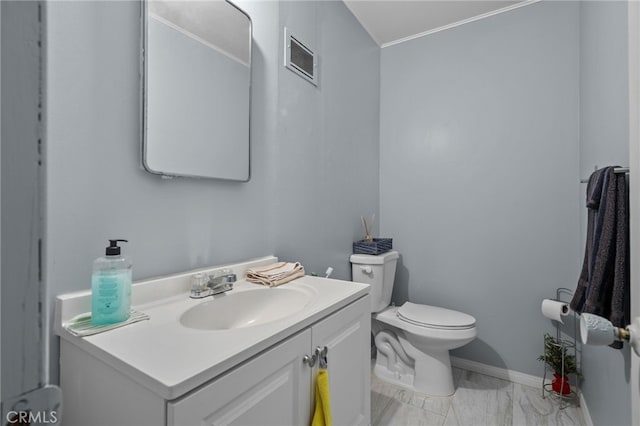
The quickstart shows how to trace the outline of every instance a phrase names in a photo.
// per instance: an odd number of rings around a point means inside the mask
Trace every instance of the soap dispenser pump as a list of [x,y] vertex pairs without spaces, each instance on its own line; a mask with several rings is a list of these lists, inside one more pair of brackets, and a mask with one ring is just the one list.
[[105,256],[97,258],[93,263],[92,286],[91,321],[93,325],[99,325],[112,324],[125,321],[129,318],[130,312],[131,297],[132,265],[128,259],[121,255],[121,249],[117,242],[129,242],[122,239],[112,239],[109,246],[105,250]]

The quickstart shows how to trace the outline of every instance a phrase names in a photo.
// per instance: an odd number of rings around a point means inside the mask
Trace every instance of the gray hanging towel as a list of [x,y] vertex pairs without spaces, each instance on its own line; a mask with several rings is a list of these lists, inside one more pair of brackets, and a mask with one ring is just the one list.
[[[629,235],[628,194],[625,174],[614,174],[614,167],[608,167],[595,171],[588,180],[586,205],[588,210],[587,237],[583,266],[573,298],[570,305],[573,310],[579,313],[590,313],[607,318],[617,327],[625,327],[628,323],[630,316],[629,277]],[[621,349],[622,344],[618,341],[610,346]]]

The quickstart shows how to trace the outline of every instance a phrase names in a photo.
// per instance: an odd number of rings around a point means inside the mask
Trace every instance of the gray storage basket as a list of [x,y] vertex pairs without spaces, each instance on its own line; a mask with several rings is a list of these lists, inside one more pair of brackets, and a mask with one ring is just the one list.
[[371,241],[363,240],[358,241],[353,243],[353,253],[358,254],[363,254],[376,255],[384,253],[392,250],[392,238],[373,238]]

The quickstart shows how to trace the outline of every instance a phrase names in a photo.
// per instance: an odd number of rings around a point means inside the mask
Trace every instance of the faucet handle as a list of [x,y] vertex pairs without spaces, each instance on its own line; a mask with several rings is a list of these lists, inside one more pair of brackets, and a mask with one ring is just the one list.
[[213,273],[208,276],[209,280],[209,283],[235,283],[237,279],[237,275],[233,273],[231,269],[223,269]]
[[234,275],[232,269],[228,268],[225,268],[219,271],[219,276],[221,276],[225,277],[233,275],[235,278],[235,273]]
[[229,273],[224,274],[223,277],[224,282],[230,283],[234,283],[237,281],[237,277],[236,274],[235,274],[230,271],[227,272]]
[[202,298],[207,296],[210,294],[210,290],[207,285],[208,281],[207,276],[203,273],[195,273],[191,278],[191,287],[190,298]]

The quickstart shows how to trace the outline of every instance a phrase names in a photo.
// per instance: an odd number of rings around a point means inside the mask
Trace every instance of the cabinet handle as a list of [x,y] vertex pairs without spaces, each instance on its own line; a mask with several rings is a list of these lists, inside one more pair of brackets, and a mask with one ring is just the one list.
[[316,353],[312,355],[305,355],[303,358],[303,363],[307,364],[309,367],[313,367],[315,364],[317,357]]
[[328,349],[327,345],[321,348],[320,346],[316,347],[314,357],[318,360],[319,364],[319,368],[324,369],[328,368],[328,359],[327,357]]

